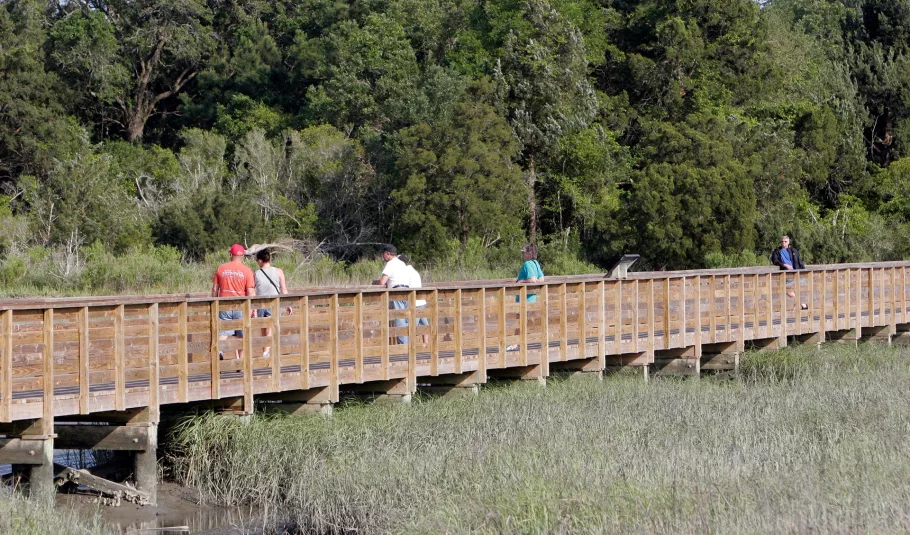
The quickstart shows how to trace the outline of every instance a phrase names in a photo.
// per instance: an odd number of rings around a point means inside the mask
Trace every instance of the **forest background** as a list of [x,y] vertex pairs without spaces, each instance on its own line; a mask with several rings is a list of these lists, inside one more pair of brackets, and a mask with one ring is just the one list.
[[[292,240],[297,250],[287,267],[330,272],[335,282],[372,276],[379,243],[394,243],[427,270],[457,266],[464,278],[515,272],[521,242],[538,241],[547,273],[596,271],[618,252],[639,252],[643,268],[668,269],[763,264],[782,233],[789,234],[807,263],[903,259],[910,249],[910,0],[364,0],[5,0],[0,5],[0,282],[4,294],[182,290],[188,267],[223,261],[229,244]],[[208,269],[188,286],[197,289],[212,275]]]

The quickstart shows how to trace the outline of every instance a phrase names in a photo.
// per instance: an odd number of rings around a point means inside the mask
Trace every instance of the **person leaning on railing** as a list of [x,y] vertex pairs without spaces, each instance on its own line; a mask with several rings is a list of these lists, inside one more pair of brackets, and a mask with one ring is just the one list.
[[[517,283],[538,283],[544,281],[544,274],[537,257],[537,250],[536,245],[532,243],[528,243],[521,248],[523,263],[516,280]],[[530,303],[536,302],[537,295],[534,292],[527,294],[527,302]],[[518,350],[518,345],[509,345],[506,349],[510,351]],[[516,298],[516,302],[520,302],[520,294]]]
[[[391,243],[383,246],[381,253],[381,257],[385,263],[380,279],[374,280],[372,284],[386,286],[390,288],[409,288],[410,277],[405,263],[398,258],[397,249]],[[408,308],[408,301],[404,300],[391,300],[389,305],[390,309],[402,310]],[[398,318],[393,320],[394,327],[408,327],[408,320],[404,318]],[[397,336],[396,340],[398,344],[407,344],[409,340],[408,336]]]
[[[800,258],[798,250],[790,245],[790,238],[784,234],[781,239],[781,246],[777,247],[772,253],[770,258],[771,262],[782,270],[795,270],[806,269]],[[795,284],[792,278],[791,278],[786,280],[786,284],[789,288]],[[787,292],[787,296],[794,299],[797,297],[793,290]],[[806,310],[808,307],[806,303],[800,303],[801,309]]]

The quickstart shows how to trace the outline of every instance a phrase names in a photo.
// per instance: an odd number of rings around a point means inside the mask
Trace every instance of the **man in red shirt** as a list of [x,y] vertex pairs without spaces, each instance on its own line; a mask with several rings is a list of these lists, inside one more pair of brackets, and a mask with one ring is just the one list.
[[[256,295],[254,274],[250,268],[243,264],[245,249],[241,244],[233,244],[230,250],[231,261],[220,265],[217,269],[213,278],[212,297],[240,297]],[[242,310],[220,310],[219,315],[219,320],[237,320],[242,319]],[[231,336],[242,337],[244,332],[240,329],[235,330],[219,331],[219,339],[224,340]],[[242,350],[237,350],[237,358],[242,358]]]

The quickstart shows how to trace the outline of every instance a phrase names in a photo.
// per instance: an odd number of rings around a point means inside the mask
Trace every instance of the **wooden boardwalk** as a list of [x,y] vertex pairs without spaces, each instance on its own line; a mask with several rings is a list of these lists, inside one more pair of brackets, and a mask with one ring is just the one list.
[[[889,340],[908,331],[907,262],[815,266],[795,273],[765,268],[633,273],[624,281],[596,276],[548,277],[545,284],[523,285],[508,281],[481,281],[430,285],[418,290],[365,287],[310,290],[273,298],[217,299],[200,295],[0,300],[0,438],[0,462],[32,466],[32,480],[50,470],[45,461],[58,436],[57,447],[101,447],[74,430],[59,431],[72,422],[99,421],[112,425],[102,444],[153,454],[160,407],[211,401],[239,412],[251,413],[255,398],[303,409],[327,409],[347,389],[406,399],[420,387],[469,388],[498,376],[542,381],[556,371],[598,373],[619,367],[640,365],[646,378],[649,371],[696,374],[703,370],[734,369],[745,346],[781,348],[793,337],[816,344],[829,338],[854,341],[873,336]],[[243,320],[219,321],[219,311],[241,310]],[[218,331],[241,330],[250,336],[219,341]],[[277,311],[271,318],[250,318],[253,309]],[[405,301],[407,309],[390,309],[390,301]]]

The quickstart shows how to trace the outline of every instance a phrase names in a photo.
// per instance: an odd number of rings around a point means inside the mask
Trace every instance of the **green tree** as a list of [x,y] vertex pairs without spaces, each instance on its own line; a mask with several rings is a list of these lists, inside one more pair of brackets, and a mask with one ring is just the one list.
[[435,126],[420,124],[401,132],[402,144],[397,164],[406,181],[402,187],[393,192],[394,208],[398,215],[396,234],[397,241],[421,257],[433,257],[446,250],[446,243],[453,236],[465,247],[471,237],[479,237],[488,245],[504,240],[510,242],[521,235],[521,219],[525,212],[522,198],[526,196],[519,167],[513,161],[519,151],[507,122],[496,113],[494,108],[479,98],[457,104],[451,124]]
[[160,112],[164,102],[178,94],[194,79],[213,53],[216,41],[210,26],[212,13],[202,0],[86,0],[62,5],[60,17],[51,29],[49,46],[52,63],[61,76],[78,89],[77,104],[90,103],[103,127],[108,123],[116,124],[130,141],[141,140],[148,119]]
[[595,115],[597,102],[587,75],[587,65],[584,41],[580,31],[543,0],[532,0],[521,6],[520,13],[524,23],[506,37],[502,56],[495,69],[494,78],[498,86],[500,106],[520,144],[527,186],[527,199],[529,218],[528,233],[531,241],[535,241],[539,226],[537,200],[537,160],[549,158],[558,149],[560,137],[585,129]]

